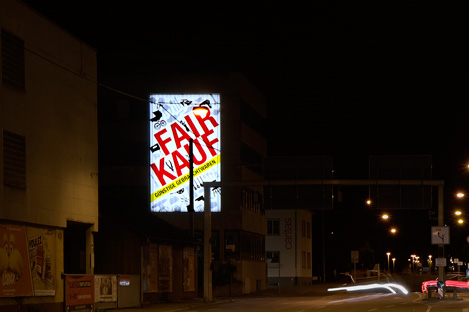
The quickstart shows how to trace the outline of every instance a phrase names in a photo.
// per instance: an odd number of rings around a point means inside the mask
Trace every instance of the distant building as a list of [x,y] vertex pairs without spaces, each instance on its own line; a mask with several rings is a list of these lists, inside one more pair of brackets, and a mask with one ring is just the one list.
[[[268,227],[268,235],[266,239],[266,249],[268,269],[268,279],[270,284],[275,284],[279,282],[284,285],[298,284],[308,284],[325,278],[326,265],[325,260],[324,221],[324,215],[333,209],[334,199],[334,190],[332,185],[322,184],[321,181],[333,180],[333,157],[325,156],[308,156],[300,157],[276,156],[266,158],[264,165],[264,176],[267,181],[277,182],[265,187],[264,198]],[[291,238],[285,236],[291,227],[292,238],[295,242],[294,247],[286,249],[284,241]],[[277,256],[280,255],[280,272],[278,269]],[[307,183],[315,180],[315,185]],[[278,181],[283,181],[283,184],[278,184]],[[292,221],[286,224],[286,220]]]
[[270,285],[290,286],[293,285],[309,285],[313,282],[312,269],[313,254],[312,249],[312,213],[306,210],[290,209],[285,209],[281,210],[267,210],[266,213],[268,228],[268,234],[266,238],[266,254],[268,269],[268,280]]
[[93,273],[94,267],[93,233],[98,232],[98,193],[97,72],[96,51],[20,2],[13,0],[0,0],[0,7],[0,80],[0,237],[2,244],[0,255],[0,311],[16,311],[20,307],[35,310],[37,306],[48,311],[62,311],[64,303],[64,273]]

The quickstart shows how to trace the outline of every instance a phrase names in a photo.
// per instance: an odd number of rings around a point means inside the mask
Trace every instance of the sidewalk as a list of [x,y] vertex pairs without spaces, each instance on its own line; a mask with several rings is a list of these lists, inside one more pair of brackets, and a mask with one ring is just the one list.
[[141,307],[103,310],[101,311],[114,312],[174,312],[195,309],[198,307],[206,305],[217,305],[230,303],[233,300],[239,298],[279,296],[323,296],[328,294],[327,290],[328,288],[337,286],[337,284],[316,284],[309,286],[288,286],[277,288],[279,287],[270,287],[265,290],[249,294],[245,294],[237,296],[233,296],[232,298],[214,298],[214,301],[207,303],[202,300],[204,299],[196,299],[174,302],[168,302],[145,304]]

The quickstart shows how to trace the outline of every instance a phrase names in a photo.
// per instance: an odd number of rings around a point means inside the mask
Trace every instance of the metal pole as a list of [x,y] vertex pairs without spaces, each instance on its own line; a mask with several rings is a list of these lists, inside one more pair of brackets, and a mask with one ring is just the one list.
[[194,185],[193,167],[194,163],[193,154],[193,140],[194,139],[190,138],[189,143],[189,178],[190,176],[189,185],[189,202],[188,209],[190,221],[190,234],[193,239],[194,237],[194,227],[193,223],[194,214],[193,216],[194,210]]
[[194,205],[193,207],[194,199],[194,189],[193,182],[194,184],[193,167],[194,163],[193,156],[193,141],[192,137],[189,141],[189,179],[190,177],[189,184],[189,200],[188,211],[192,213],[193,211],[194,213]]
[[[438,226],[443,227],[444,225],[444,215],[443,194],[443,185],[439,185],[438,188]],[[438,266],[438,277],[439,281],[445,281],[445,268],[440,266],[439,268]],[[438,247],[438,256],[441,257],[445,257],[444,246],[444,244],[439,244]]]
[[211,201],[210,196],[211,192],[211,188],[205,181],[204,186],[204,302],[212,302],[213,297],[212,294],[212,276],[211,265],[212,259],[211,232]]

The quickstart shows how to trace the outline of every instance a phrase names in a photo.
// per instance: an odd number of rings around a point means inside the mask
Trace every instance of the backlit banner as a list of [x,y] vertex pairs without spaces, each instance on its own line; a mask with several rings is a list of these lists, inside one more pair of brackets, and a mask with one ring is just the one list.
[[[204,202],[204,196],[203,182],[220,181],[221,177],[221,163],[220,98],[220,94],[150,94],[150,101],[149,150],[150,158],[150,206],[152,212],[187,212],[189,204],[189,180],[190,139],[193,139],[194,212],[203,212]],[[221,196],[221,190],[216,188],[211,190],[211,212],[220,212]],[[197,113],[197,109],[202,109],[203,113]]]

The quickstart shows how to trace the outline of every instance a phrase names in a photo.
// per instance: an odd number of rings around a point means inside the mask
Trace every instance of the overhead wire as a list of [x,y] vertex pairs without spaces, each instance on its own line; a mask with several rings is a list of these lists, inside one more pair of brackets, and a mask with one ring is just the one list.
[[[115,88],[100,82],[89,77],[85,75],[77,73],[77,72],[46,57],[24,46],[24,50],[46,61],[55,66],[64,70],[89,82],[113,92],[123,95],[148,104],[148,103],[153,104],[158,104],[162,108],[175,120],[180,123],[175,116],[160,103],[149,100],[151,99],[146,99]],[[242,166],[258,166],[258,165],[240,162]],[[221,153],[221,150],[212,146],[211,147],[205,146],[205,147],[214,149]],[[200,146],[204,146],[200,143],[194,141],[194,144],[199,144]]]

